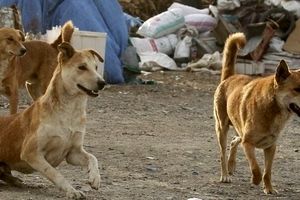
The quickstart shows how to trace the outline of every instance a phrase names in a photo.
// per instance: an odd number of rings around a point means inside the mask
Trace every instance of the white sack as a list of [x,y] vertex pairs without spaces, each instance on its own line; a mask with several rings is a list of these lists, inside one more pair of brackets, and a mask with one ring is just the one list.
[[184,26],[184,17],[181,9],[171,9],[153,17],[152,17],[144,22],[140,27],[137,32],[140,35],[145,36],[143,37],[158,38],[173,33],[174,33],[179,29]]

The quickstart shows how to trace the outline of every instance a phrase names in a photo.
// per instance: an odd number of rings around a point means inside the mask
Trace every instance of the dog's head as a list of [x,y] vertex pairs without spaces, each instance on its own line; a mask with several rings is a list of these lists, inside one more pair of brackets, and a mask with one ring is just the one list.
[[284,60],[281,60],[276,70],[275,78],[274,83],[275,81],[275,88],[277,97],[281,104],[287,108],[287,109],[296,114],[300,117],[300,70],[290,71],[288,66]]
[[103,61],[102,57],[96,52],[92,50],[76,51],[74,49],[69,43],[63,41],[58,47],[59,52],[58,59],[59,65],[61,68],[62,79],[65,87],[68,93],[72,95],[81,94],[85,94],[89,96],[94,97],[98,96],[98,91],[103,89],[105,85],[105,81],[104,80],[97,71],[98,66],[97,65],[97,58],[100,62],[104,62]]
[[11,28],[1,28],[0,31],[0,46],[2,50],[3,51],[8,55],[22,56],[23,55],[26,53],[26,49],[22,43],[23,43],[25,39],[24,35],[21,31]]

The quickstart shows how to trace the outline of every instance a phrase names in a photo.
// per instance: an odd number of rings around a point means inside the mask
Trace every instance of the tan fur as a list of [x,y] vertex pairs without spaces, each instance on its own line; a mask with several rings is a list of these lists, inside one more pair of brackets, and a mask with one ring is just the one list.
[[9,64],[14,57],[17,56],[22,56],[26,53],[26,49],[23,44],[25,37],[24,39],[24,35],[21,31],[11,28],[1,28],[0,31],[0,93],[5,94],[7,90],[7,87],[4,81],[9,69]]
[[74,29],[72,22],[69,21],[63,26],[62,31],[58,38],[51,44],[41,41],[28,41],[24,42],[27,52],[24,56],[20,57],[14,57],[10,64],[8,71],[6,73],[5,77],[1,79],[4,85],[5,89],[2,93],[9,98],[10,106],[10,113],[13,114],[17,112],[18,102],[18,90],[26,85],[26,89],[33,100],[35,100],[42,95],[45,91],[49,83],[53,73],[57,64],[57,57],[58,53],[57,46],[63,41],[70,42]]
[[79,165],[88,169],[89,177],[89,182],[93,188],[98,189],[100,185],[100,178],[97,159],[83,149],[83,138],[85,133],[86,115],[87,95],[98,96],[90,90],[98,91],[102,89],[105,83],[102,77],[97,72],[96,67],[96,61],[97,57],[90,51],[84,51],[76,52],[69,43],[62,43],[59,47],[61,53],[58,56],[58,65],[55,71],[45,94],[24,111],[17,114],[5,117],[0,117],[0,177],[8,177],[4,181],[18,184],[18,180],[10,175],[10,170],[16,170],[25,173],[30,173],[34,171],[38,171],[66,193],[69,198],[80,198],[84,195],[79,191],[75,190],[69,183],[55,168],[65,159],[69,163],[73,165]]
[[[214,106],[215,126],[220,148],[221,164],[221,182],[231,182],[230,175],[235,171],[236,162],[235,158],[238,145],[241,143],[249,163],[250,168],[252,175],[252,183],[258,185],[263,178],[264,187],[265,194],[276,193],[271,184],[271,170],[276,148],[276,142],[287,121],[294,112],[300,117],[300,71],[290,71],[287,65],[283,60],[279,63],[276,73],[270,76],[258,78],[242,75],[234,75],[234,67],[237,50],[244,45],[246,41],[245,36],[241,33],[235,33],[227,39],[224,51],[223,68],[221,82],[216,90],[214,98]],[[265,157],[265,167],[264,174],[262,175],[255,157],[255,148],[263,149]],[[238,136],[234,138],[231,144],[228,161],[226,156],[227,140],[227,134],[230,124],[234,127]]]
[[8,60],[12,59],[13,56],[22,56],[26,53],[26,49],[23,44],[23,43],[25,39],[24,35],[21,31],[11,28],[0,28],[0,60]]
[[246,43],[246,39],[243,34],[244,33],[235,33],[228,38],[226,43],[225,43],[223,55],[223,66],[227,66],[226,67],[222,67],[221,80],[222,81],[226,79],[230,76],[234,75],[234,66],[236,61],[237,53],[238,49],[243,48]]
[[[13,59],[14,56],[22,56],[26,53],[26,49],[23,44],[24,40],[24,35],[21,31],[11,28],[1,28],[0,31],[0,80],[2,80],[5,75],[6,71],[7,71],[9,62]],[[3,87],[1,82],[0,85],[0,91],[3,91]]]

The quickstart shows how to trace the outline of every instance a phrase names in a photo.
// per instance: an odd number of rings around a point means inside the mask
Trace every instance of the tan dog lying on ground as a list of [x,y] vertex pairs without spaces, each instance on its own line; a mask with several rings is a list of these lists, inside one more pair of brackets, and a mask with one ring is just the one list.
[[[256,185],[260,184],[262,178],[264,182],[264,192],[267,194],[276,193],[271,184],[271,170],[276,148],[276,141],[281,131],[292,114],[295,113],[300,117],[300,71],[290,71],[286,63],[282,60],[278,66],[275,75],[260,78],[256,78],[244,75],[234,75],[234,66],[238,49],[244,46],[246,42],[244,34],[240,33],[236,33],[228,37],[225,45],[221,81],[220,85],[217,87],[214,98],[214,104],[215,126],[220,148],[221,164],[221,182],[231,182],[229,175],[233,174],[236,164],[236,153],[239,142],[241,143],[249,163],[252,174],[252,182]],[[226,158],[227,134],[230,124],[234,127],[238,135],[231,143],[231,145],[228,162]],[[265,167],[263,177],[255,157],[255,148],[259,148],[264,150],[265,162]]]
[[48,85],[51,79],[54,70],[57,65],[57,57],[58,53],[57,46],[63,41],[70,42],[74,29],[73,24],[69,21],[63,26],[62,31],[58,38],[51,44],[49,44],[46,42],[34,40],[32,41],[27,41],[23,43],[28,52],[24,56],[20,57],[15,56],[7,68],[5,75],[1,77],[2,86],[1,93],[8,97],[10,105],[10,113],[13,114],[17,112],[18,104],[18,90],[26,85],[27,91],[34,101],[39,97],[45,92]]
[[85,133],[87,96],[97,97],[99,90],[103,89],[105,83],[103,79],[97,72],[96,59],[103,60],[97,53],[92,50],[88,50],[76,52],[69,43],[63,43],[59,45],[58,65],[55,71],[45,94],[36,101],[29,107],[20,113],[6,117],[0,117],[0,179],[12,184],[18,184],[19,180],[11,175],[10,170],[14,170],[26,173],[30,173],[34,171],[38,171],[66,193],[69,198],[80,198],[84,195],[79,191],[75,190],[70,184],[55,168],[65,159],[69,164],[82,166],[88,168],[89,178],[89,182],[92,188],[98,189],[100,185],[100,178],[97,159],[83,149],[83,138]]

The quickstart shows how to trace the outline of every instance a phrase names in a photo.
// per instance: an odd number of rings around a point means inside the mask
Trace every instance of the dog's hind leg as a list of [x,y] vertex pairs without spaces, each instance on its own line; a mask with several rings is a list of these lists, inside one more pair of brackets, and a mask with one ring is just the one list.
[[67,154],[66,160],[68,163],[73,165],[85,167],[88,169],[89,177],[89,183],[93,189],[99,189],[100,185],[100,180],[101,180],[99,171],[98,166],[98,162],[96,158],[96,157],[91,154],[86,152],[82,147],[73,147],[73,148],[68,155]]
[[242,143],[244,150],[245,153],[249,163],[250,169],[252,174],[252,178],[251,182],[256,185],[259,185],[262,179],[262,175],[256,159],[255,154],[255,146],[254,146],[250,143],[243,141]]
[[11,171],[9,167],[4,163],[0,162],[0,180],[2,180],[7,183],[14,186],[21,187],[23,186],[22,182],[23,181],[16,177],[14,177],[11,173]]
[[[221,169],[221,174],[220,181],[226,183],[232,182],[229,176],[227,165],[226,151],[227,145],[227,135],[229,128],[229,120],[227,114],[223,113],[224,112],[219,113],[217,109],[216,107],[215,110],[215,127],[218,140],[219,144],[220,151]],[[220,114],[223,114],[223,116],[218,115]]]
[[18,109],[18,98],[19,100],[18,92],[17,88],[11,89],[13,88],[8,88],[7,93],[6,91],[9,100],[9,104],[10,114],[14,114],[17,113]]
[[241,137],[237,136],[235,136],[231,142],[230,147],[230,151],[228,159],[228,170],[230,175],[234,175],[233,174],[236,168],[236,155],[238,146],[241,142]]
[[265,168],[263,177],[264,183],[264,192],[267,194],[275,194],[278,192],[274,189],[273,188],[271,182],[271,175],[272,165],[275,154],[276,149],[276,145],[274,143],[274,145],[266,149],[264,149],[265,163]]

